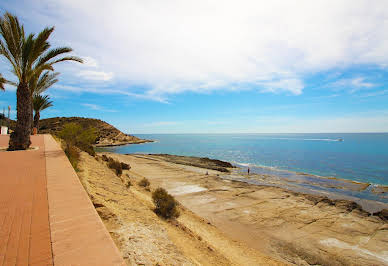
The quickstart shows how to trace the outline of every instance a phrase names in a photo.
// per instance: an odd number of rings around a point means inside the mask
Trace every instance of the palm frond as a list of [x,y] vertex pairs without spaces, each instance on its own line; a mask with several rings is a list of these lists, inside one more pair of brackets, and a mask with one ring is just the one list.
[[48,95],[44,95],[36,94],[38,95],[34,95],[33,100],[33,108],[35,112],[39,112],[48,108],[52,106],[53,106],[52,101],[50,101],[50,97]]
[[67,56],[69,57],[64,57],[60,59],[50,62],[51,65],[54,64],[65,61],[75,61],[81,63],[83,63],[84,62],[82,58],[74,56]]
[[39,67],[40,65],[45,64],[50,60],[61,54],[68,53],[73,51],[72,48],[68,47],[61,47],[59,48],[55,48],[48,51],[39,58],[35,66],[35,67]]
[[4,86],[7,82],[7,81],[0,73],[0,90],[3,90],[4,92],[5,88]]
[[30,87],[34,95],[39,94],[40,94],[46,90],[58,81],[57,76],[61,73],[55,72],[56,73],[51,73],[48,71],[46,71],[40,76],[34,87]]
[[8,84],[13,86],[17,86],[17,84],[16,83],[11,81],[4,78],[0,72],[0,90],[3,90],[4,92],[5,88],[5,84]]
[[21,75],[17,63],[8,49],[2,41],[1,39],[0,41],[0,55],[3,55],[11,64],[12,65],[14,74],[15,74],[18,78],[22,76]]
[[[22,59],[22,65],[21,63],[22,71],[22,79],[25,78],[29,68],[30,64],[29,58],[33,50],[34,44],[34,35],[32,34],[30,34],[24,42],[23,46]],[[24,81],[26,81],[25,79]]]
[[17,64],[19,63],[21,57],[23,44],[24,34],[24,28],[20,26],[19,22],[17,18],[8,12],[4,14],[4,17],[0,18],[0,33],[3,38],[5,42],[9,52]]
[[38,34],[39,35],[35,38],[34,43],[33,51],[30,55],[30,59],[29,59],[31,63],[36,61],[45,51],[49,49],[50,45],[47,41],[51,34],[54,30],[54,27],[50,27],[52,28],[46,28]]
[[3,17],[0,17],[0,35],[3,40],[0,40],[0,54],[7,58],[7,60],[11,63],[13,68],[19,79],[21,78],[22,74],[20,70],[22,53],[22,50],[25,38],[24,35],[24,30],[23,26],[20,26],[18,19],[14,16],[7,12]]

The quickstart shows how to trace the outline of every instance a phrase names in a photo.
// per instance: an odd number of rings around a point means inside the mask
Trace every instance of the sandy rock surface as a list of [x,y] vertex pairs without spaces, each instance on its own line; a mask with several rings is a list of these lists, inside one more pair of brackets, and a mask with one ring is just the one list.
[[253,248],[270,256],[292,264],[303,265],[388,265],[388,223],[382,216],[372,216],[350,201],[330,200],[326,198],[293,192],[280,188],[268,186],[260,186],[227,180],[220,177],[225,173],[189,166],[180,165],[146,156],[134,155],[109,155],[132,165],[131,174],[136,175],[146,176],[154,186],[160,186],[165,188],[172,194],[188,209],[207,220],[231,238],[246,244]]
[[[107,167],[105,162],[82,153],[79,165],[80,170],[78,174],[96,209],[121,252],[128,265],[282,265],[284,264],[268,257],[244,244],[232,240],[215,227],[182,206],[180,210],[181,216],[175,221],[166,221],[157,216],[153,211],[153,205],[150,192],[136,184],[144,177],[131,170],[125,170],[121,177],[117,177],[112,170]],[[125,184],[129,182],[133,185],[128,188]],[[157,188],[151,183],[151,190]]]

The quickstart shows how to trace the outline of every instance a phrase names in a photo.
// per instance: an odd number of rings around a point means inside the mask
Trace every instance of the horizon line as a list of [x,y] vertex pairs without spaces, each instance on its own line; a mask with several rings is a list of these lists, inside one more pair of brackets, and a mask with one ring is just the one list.
[[213,134],[217,135],[222,134],[268,134],[388,134],[388,131],[380,131],[382,132],[376,131],[370,131],[364,132],[366,131],[362,132],[271,132],[267,133],[261,132],[231,132],[227,133],[223,132],[209,133],[188,133],[190,132],[182,133],[177,133],[171,132],[173,133],[125,133],[128,134],[132,135],[139,134],[157,134],[161,135],[166,134],[205,134]]

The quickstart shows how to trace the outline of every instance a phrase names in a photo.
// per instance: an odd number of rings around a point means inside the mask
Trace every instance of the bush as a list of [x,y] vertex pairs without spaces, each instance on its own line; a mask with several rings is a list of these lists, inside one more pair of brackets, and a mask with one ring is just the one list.
[[112,158],[109,158],[108,167],[114,170],[115,170],[115,172],[117,176],[121,176],[122,172],[122,170],[121,163],[117,161]]
[[58,133],[58,136],[63,139],[68,146],[75,146],[95,157],[95,152],[92,144],[94,144],[96,140],[96,136],[95,129],[93,128],[84,129],[82,126],[76,123],[69,123],[64,125],[63,129]]
[[139,181],[138,185],[144,187],[149,187],[150,185],[150,183],[148,179],[146,178],[144,178],[140,181]]
[[79,151],[76,147],[72,146],[67,146],[64,151],[74,169],[77,171],[78,171],[78,164],[80,156],[80,152]]
[[131,168],[129,164],[121,162],[121,166],[122,170],[129,170]]
[[90,155],[94,157],[96,154],[92,145],[83,143],[80,143],[76,146],[78,147],[82,150],[86,152]]
[[107,162],[108,161],[109,161],[108,157],[106,155],[102,155],[102,160]]
[[179,216],[179,212],[177,209],[177,202],[172,195],[168,194],[166,190],[162,188],[157,188],[152,194],[152,198],[155,205],[155,213],[167,219],[170,218],[175,218]]

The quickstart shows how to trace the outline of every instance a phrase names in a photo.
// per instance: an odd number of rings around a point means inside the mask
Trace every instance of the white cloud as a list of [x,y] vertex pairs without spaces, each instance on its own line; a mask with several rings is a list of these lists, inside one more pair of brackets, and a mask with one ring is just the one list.
[[86,56],[82,58],[84,60],[83,65],[87,67],[98,67],[98,65],[97,60],[91,57]]
[[[335,1],[315,0],[285,1],[281,0],[265,1],[243,0],[239,1],[225,0],[206,0],[190,1],[186,0],[146,1],[59,0],[54,3],[50,0],[41,0],[39,5],[32,3],[24,10],[17,9],[24,17],[39,20],[41,25],[56,25],[56,43],[69,43],[77,53],[87,55],[92,59],[87,66],[99,69],[79,71],[79,76],[89,80],[102,81],[113,80],[131,85],[144,85],[151,90],[145,92],[145,97],[165,100],[168,95],[187,91],[206,92],[217,89],[236,89],[235,84],[245,84],[244,89],[256,87],[261,91],[280,93],[284,92],[298,95],[302,93],[304,88],[303,78],[305,74],[347,67],[354,64],[366,64],[387,65],[388,59],[388,1],[346,0]],[[365,85],[361,79],[360,88]],[[111,72],[101,71],[107,69]]]
[[356,78],[342,79],[338,80],[326,86],[331,87],[336,91],[342,90],[346,90],[350,93],[354,93],[361,90],[365,89],[369,89],[376,86],[377,84],[365,81],[366,77],[354,77]]
[[290,92],[295,95],[299,95],[303,93],[302,92],[304,85],[302,81],[298,79],[280,79],[282,80],[275,81],[271,81],[262,83],[262,87],[263,86],[266,88],[261,91],[266,92],[271,92],[275,93],[280,92]]
[[83,103],[85,104],[81,104],[84,106],[89,108],[93,110],[99,110],[103,109],[99,106],[94,104]]
[[107,109],[99,105],[87,103],[85,103],[81,104],[81,105],[86,107],[92,110],[107,112],[118,112],[115,110]]
[[84,70],[79,72],[78,75],[79,76],[83,78],[88,80],[103,81],[108,81],[112,79],[113,77],[113,73],[108,73],[101,71]]

